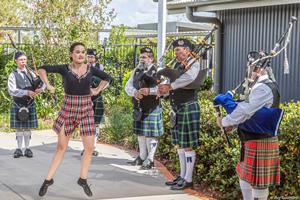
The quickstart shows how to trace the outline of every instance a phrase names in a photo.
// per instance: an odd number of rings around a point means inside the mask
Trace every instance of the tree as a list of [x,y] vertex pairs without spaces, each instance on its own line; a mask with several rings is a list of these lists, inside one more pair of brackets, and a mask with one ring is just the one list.
[[[24,1],[16,0],[1,0],[0,3],[0,26],[24,26],[28,24],[31,14],[29,10],[27,9],[27,5]],[[6,33],[12,33],[12,31],[10,31],[0,30],[0,42],[3,42],[3,38]]]
[[107,11],[107,7],[112,0],[36,0],[29,0],[33,12],[32,23],[38,31],[35,34],[35,44],[40,48],[40,53],[46,58],[45,63],[50,64],[61,63],[65,63],[69,61],[69,47],[74,42],[81,42],[87,45],[93,42],[90,40],[105,26],[110,25],[111,22],[115,17],[114,9]]
[[17,26],[26,25],[27,22],[30,14],[31,13],[27,11],[27,5],[23,2],[25,1],[15,0],[1,0],[0,3],[0,25],[3,26]]

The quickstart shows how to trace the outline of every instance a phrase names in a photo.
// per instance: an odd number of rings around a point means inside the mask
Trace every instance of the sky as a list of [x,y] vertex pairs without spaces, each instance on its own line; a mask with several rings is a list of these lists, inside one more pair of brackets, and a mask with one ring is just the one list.
[[[152,0],[112,0],[111,4],[106,8],[109,10],[115,9],[117,15],[111,25],[118,25],[122,24],[133,27],[137,27],[138,24],[149,23],[157,23],[158,19],[158,4]],[[166,21],[169,22],[179,21],[182,22],[190,22],[184,14],[179,14],[175,15],[167,15]],[[194,15],[213,16],[215,14],[210,13],[197,13]],[[105,37],[107,37],[110,35],[107,33],[100,33],[100,40]],[[108,26],[104,28],[109,28]]]
[[[117,17],[116,18],[113,22],[112,24],[115,25],[122,24],[130,26],[136,26],[137,24],[146,23],[150,23],[157,22],[158,18],[158,3],[153,2],[153,0],[112,0],[111,4],[109,5],[109,9],[110,9],[114,8],[117,13]],[[167,15],[167,21],[188,21],[186,17],[182,15]]]

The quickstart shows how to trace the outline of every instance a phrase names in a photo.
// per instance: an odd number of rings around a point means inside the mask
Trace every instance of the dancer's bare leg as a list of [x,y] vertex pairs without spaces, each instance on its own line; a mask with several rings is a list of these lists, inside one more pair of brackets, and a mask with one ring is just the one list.
[[58,139],[57,148],[52,160],[50,167],[50,168],[47,175],[46,180],[51,180],[53,177],[58,167],[61,163],[63,159],[65,152],[68,146],[69,138],[70,140],[70,135],[68,136],[65,135],[64,126],[64,124],[58,134]]
[[81,171],[80,178],[85,179],[87,179],[87,175],[90,164],[92,159],[92,155],[94,150],[94,140],[95,136],[94,135],[91,135],[87,136],[82,136],[82,140],[84,148],[84,152],[81,161]]

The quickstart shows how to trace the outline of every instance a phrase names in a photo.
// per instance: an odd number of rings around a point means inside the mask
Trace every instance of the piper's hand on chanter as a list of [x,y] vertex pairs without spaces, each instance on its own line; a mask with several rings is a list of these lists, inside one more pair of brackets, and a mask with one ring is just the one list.
[[28,95],[32,100],[36,95],[36,93],[32,91],[28,90]]
[[218,117],[217,119],[217,123],[220,128],[221,128],[222,132],[221,136],[224,136],[225,135],[224,128],[227,134],[228,133],[229,133],[233,131],[233,126],[224,127],[222,124],[222,121],[223,117]]
[[164,95],[165,95],[165,93],[171,90],[173,90],[173,89],[170,84],[160,84],[159,86],[158,84],[157,97],[155,98],[158,98]]
[[227,126],[229,127],[224,127],[222,128],[222,132],[221,136],[222,138],[225,134],[224,130],[225,128],[226,133],[229,133],[233,131],[233,126]]
[[220,128],[223,128],[222,121],[223,117],[218,117],[217,119],[217,123]]
[[39,89],[36,89],[35,92],[37,95],[41,94],[43,91],[40,87]]
[[141,95],[146,96],[148,96],[150,92],[150,89],[148,88],[141,88],[139,91]]
[[97,88],[91,88],[90,91],[91,96],[95,96],[99,94],[98,93],[96,89]]
[[46,86],[49,91],[50,89],[50,93],[55,93],[55,87],[53,87],[53,86],[49,84],[49,85]]
[[134,96],[136,100],[139,100],[143,98],[143,96],[137,89],[134,93]]

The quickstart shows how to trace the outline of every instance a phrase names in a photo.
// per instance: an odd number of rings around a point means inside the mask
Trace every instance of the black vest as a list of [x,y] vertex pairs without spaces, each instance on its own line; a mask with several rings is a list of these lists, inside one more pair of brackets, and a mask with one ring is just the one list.
[[[15,76],[16,80],[16,85],[17,89],[20,89],[34,91],[33,88],[33,79],[31,75],[27,72],[27,73],[24,79],[16,70],[12,72]],[[20,103],[24,105],[27,105],[28,102],[31,98],[27,95],[25,95],[21,97],[15,97],[14,95],[13,99],[16,103]]]
[[[274,137],[275,136],[269,133],[264,134],[260,134],[252,132],[247,131],[242,129],[238,127],[238,134],[240,138],[241,141],[243,142],[251,140],[256,140],[261,139]],[[280,98],[279,89],[277,83],[269,79],[266,79],[260,82],[261,83],[266,85],[272,90],[273,98],[273,103],[271,107],[272,108],[279,108],[280,102]]]
[[[146,111],[152,108],[156,108],[159,104],[159,99],[156,99],[156,95],[147,95],[149,96],[144,96],[140,101],[140,105],[142,109],[142,111]],[[133,87],[138,90],[142,88],[143,86],[140,85],[140,77],[143,73],[143,70],[138,68],[135,71],[135,73],[133,79]],[[134,110],[135,109],[137,109],[138,105],[138,101],[133,97],[132,100]],[[150,71],[154,70],[154,66],[153,66],[148,70]]]
[[[184,89],[180,88],[178,89],[169,91],[169,100],[171,105],[173,106],[192,101],[196,101],[198,97],[197,95],[198,93],[198,88],[196,89]],[[179,70],[183,70],[178,68],[181,65],[179,64],[181,63],[177,62],[174,67],[173,69]]]

